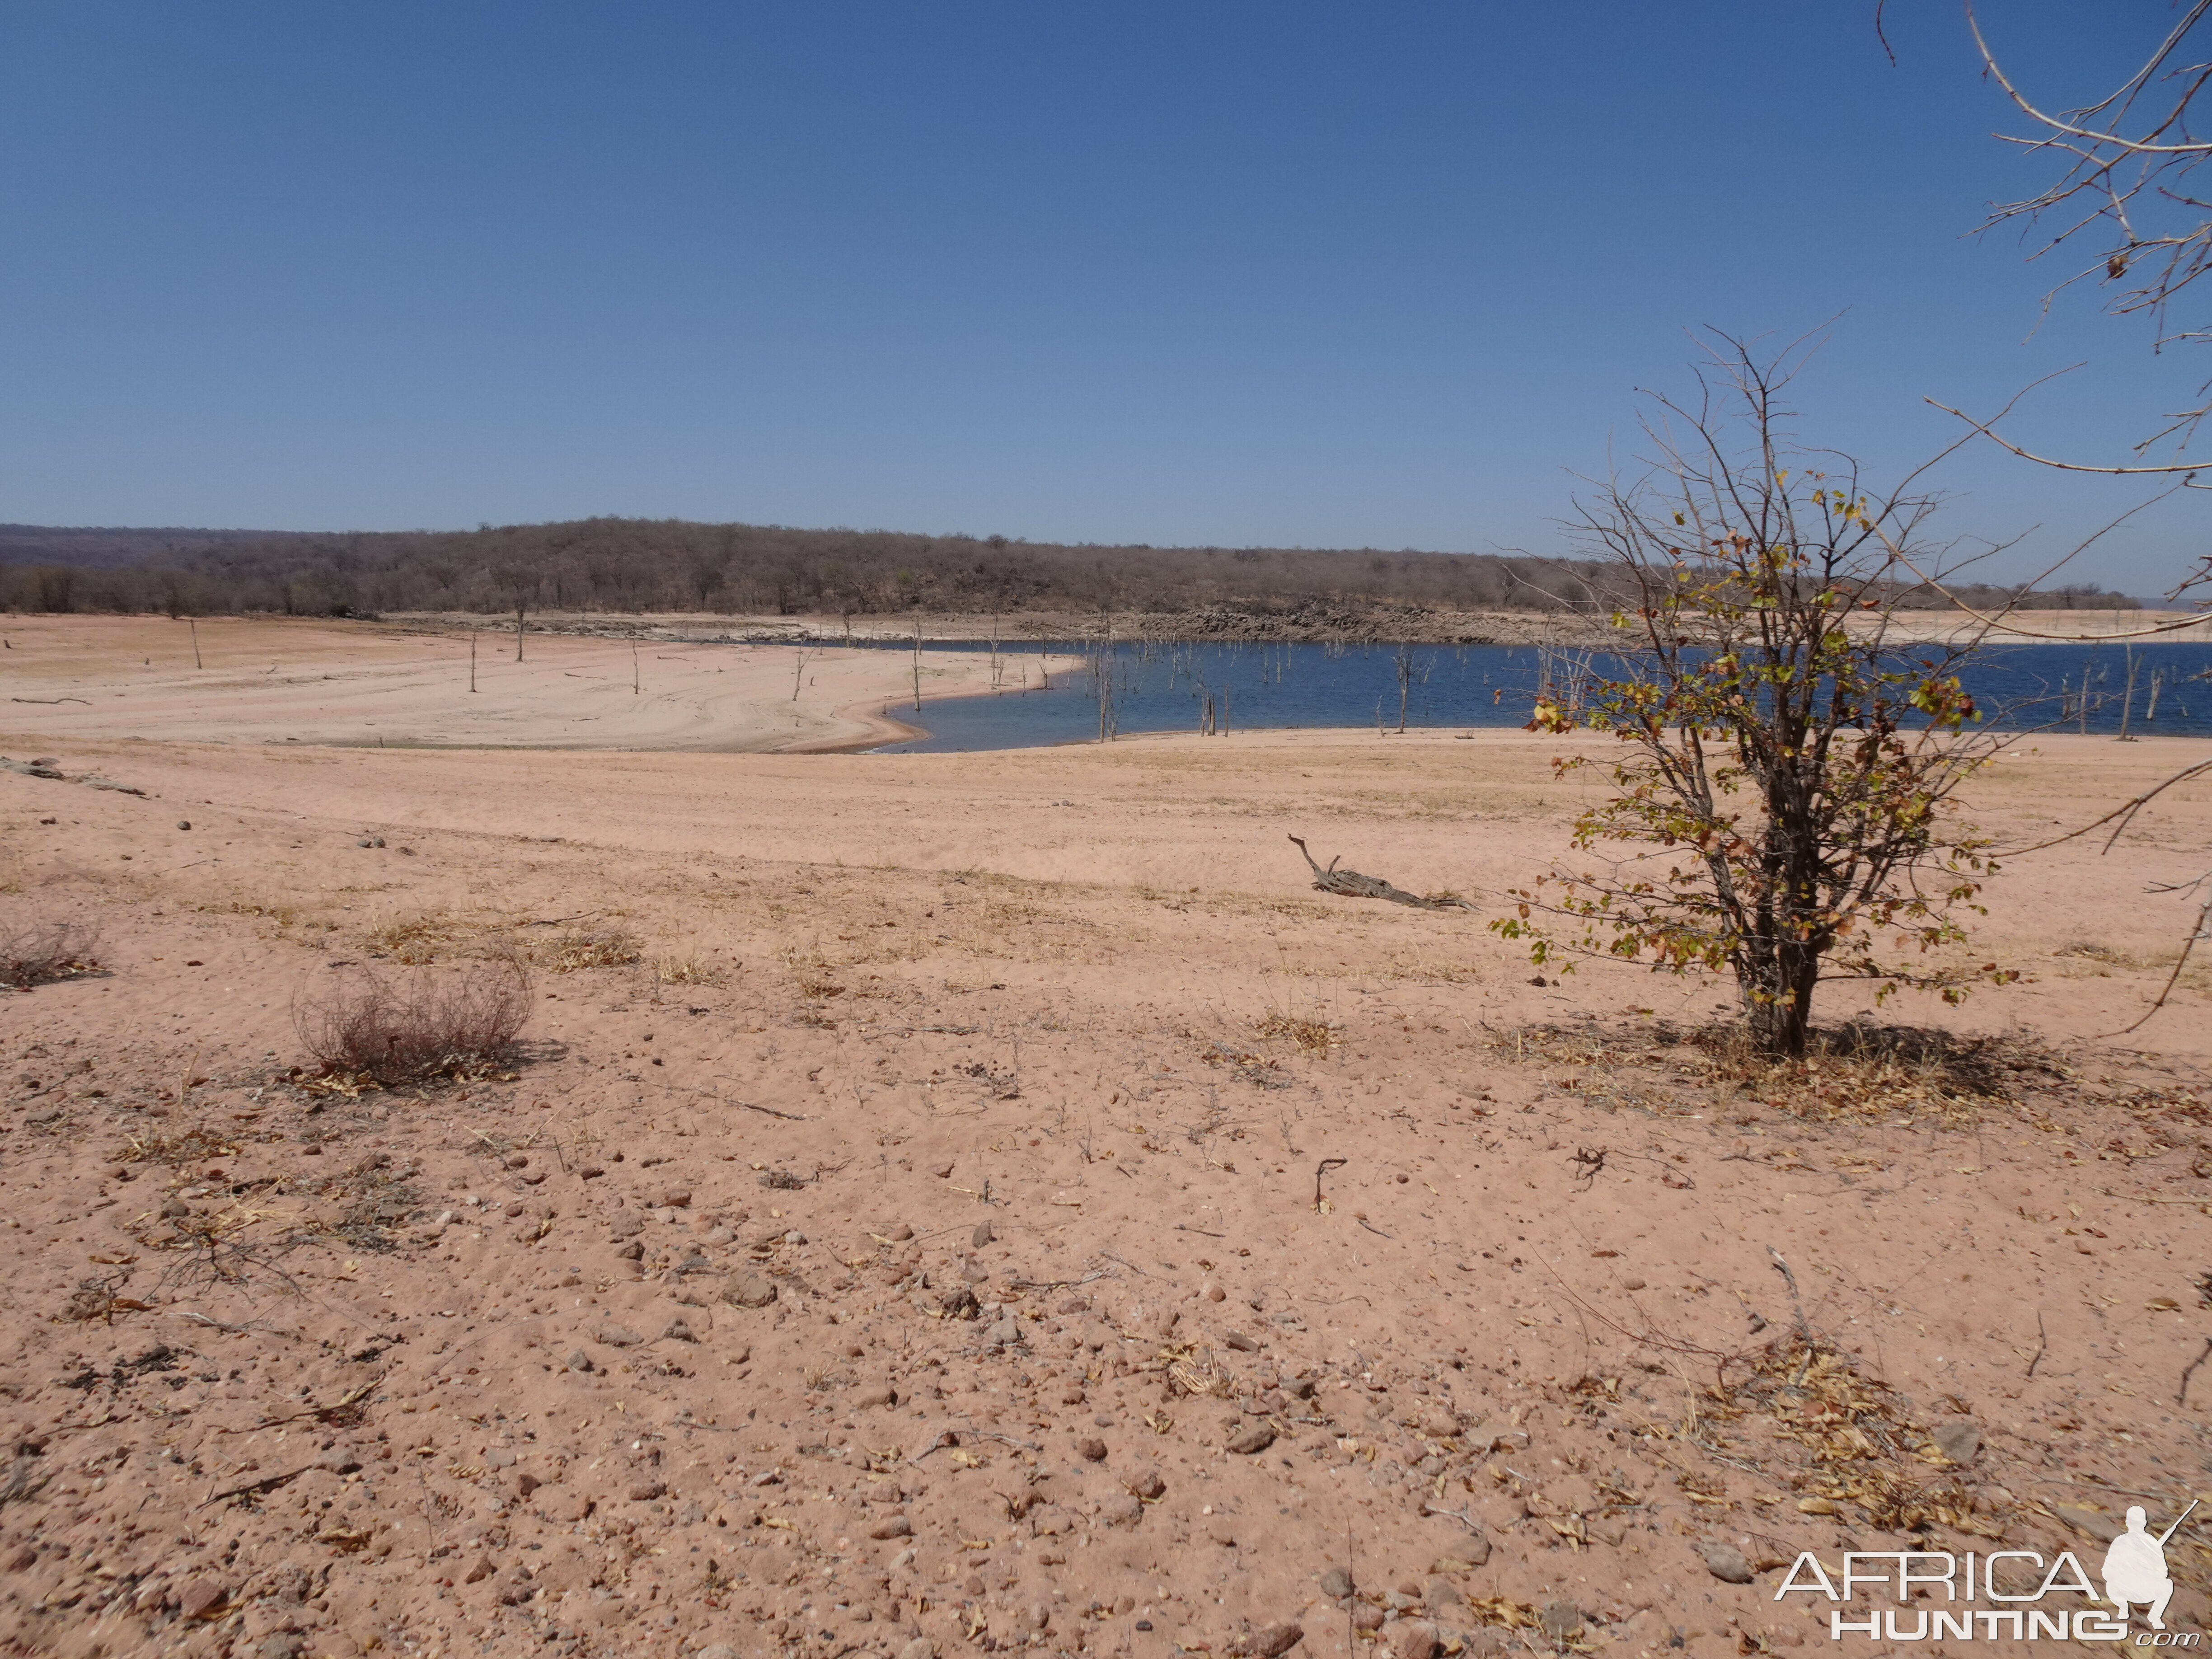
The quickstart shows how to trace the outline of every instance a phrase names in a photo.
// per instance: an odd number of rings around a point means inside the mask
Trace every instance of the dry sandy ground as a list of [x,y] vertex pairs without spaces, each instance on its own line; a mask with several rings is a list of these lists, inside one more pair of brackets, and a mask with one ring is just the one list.
[[[514,635],[445,628],[302,623],[269,618],[156,621],[135,617],[0,622],[0,676],[10,697],[9,725],[50,743],[80,736],[124,736],[164,741],[403,747],[544,747],[737,752],[810,752],[881,744],[914,731],[884,712],[901,699],[911,711],[915,683],[909,659],[884,649],[720,645],[526,634],[518,662]],[[932,653],[921,663],[923,701],[990,689],[988,659]],[[1033,674],[1042,667],[1032,657],[1018,666]]]
[[[0,750],[64,775],[0,775],[5,918],[76,916],[101,928],[97,969],[8,998],[0,1066],[0,1644],[34,1655],[930,1655],[1583,1651],[1720,1656],[1828,1642],[1828,1602],[1772,1592],[1797,1551],[2075,1549],[2094,1569],[2131,1501],[2161,1527],[2212,1482],[2202,1373],[2212,1162],[2207,979],[2124,1043],[2095,1039],[2136,1017],[2184,920],[2142,887],[2202,866],[2212,790],[2170,798],[2120,854],[2071,845],[2008,867],[1976,949],[2029,975],[1953,1013],[1906,1001],[1881,1016],[1994,1038],[1959,1061],[1769,1078],[1681,1040],[1724,1003],[1718,989],[1599,967],[1547,985],[1474,915],[1412,911],[1315,894],[1285,833],[1406,886],[1496,896],[1557,850],[1581,787],[1548,781],[1548,741],[1294,733],[966,757],[404,750],[216,739],[289,734],[254,688],[210,698],[176,665],[97,661],[74,623],[9,626],[10,644],[133,701],[17,707]],[[370,975],[453,975],[503,946],[538,963],[523,1054],[490,1080],[356,1094],[314,1086],[294,1014]],[[2010,842],[2095,815],[2187,751],[2073,739],[2008,758],[1976,787],[1974,811]],[[432,647],[307,627],[271,633],[304,734],[320,678]],[[2201,1626],[2212,1558],[2193,1519],[2172,1544],[2177,1628]]]

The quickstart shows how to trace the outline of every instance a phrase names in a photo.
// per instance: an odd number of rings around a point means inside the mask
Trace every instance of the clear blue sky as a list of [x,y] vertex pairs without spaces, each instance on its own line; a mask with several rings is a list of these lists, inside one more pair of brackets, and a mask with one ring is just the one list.
[[[1638,385],[1680,385],[1691,325],[1794,331],[1848,311],[1802,392],[1812,434],[1893,463],[1948,435],[1922,396],[1987,407],[2048,368],[2086,357],[2093,367],[2036,402],[2021,434],[2073,453],[2115,457],[2196,386],[2196,362],[2151,357],[2146,330],[2072,299],[2031,339],[2045,280],[2010,241],[1966,239],[1984,204],[2038,179],[1988,135],[2005,119],[1951,0],[1890,0],[1893,68],[1874,40],[1871,0],[1389,3],[1376,0],[677,3],[3,0],[0,36],[0,520],[390,529],[618,514],[1146,542],[1552,548],[1572,481],[1630,435]],[[2163,0],[1985,0],[1983,16],[2027,82],[2057,99],[2100,89],[2172,15]],[[2080,526],[2136,493],[1982,456],[1952,470],[1963,534]],[[2198,546],[2202,496],[2157,514],[2082,574],[2140,589],[2163,585]]]

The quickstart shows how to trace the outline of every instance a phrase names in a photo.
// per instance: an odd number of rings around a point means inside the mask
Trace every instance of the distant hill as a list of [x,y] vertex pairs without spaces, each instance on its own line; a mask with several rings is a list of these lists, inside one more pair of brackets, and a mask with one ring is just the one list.
[[291,533],[283,532],[167,527],[62,527],[0,524],[0,564],[55,563],[82,568],[114,568],[185,548],[266,539]]
[[[878,616],[899,613],[1190,612],[1218,606],[1283,607],[1323,602],[1459,611],[1559,611],[1598,605],[1607,584],[1599,564],[1518,556],[1376,550],[1030,543],[1006,538],[601,518],[451,532],[351,532],[0,526],[0,602],[17,610],[365,615],[394,611],[510,612],[515,609],[640,613],[677,611],[753,615]],[[2126,597],[2081,586],[2039,596],[2035,603],[2092,608],[2133,605]],[[1967,597],[1995,603],[2003,590],[1977,586]]]

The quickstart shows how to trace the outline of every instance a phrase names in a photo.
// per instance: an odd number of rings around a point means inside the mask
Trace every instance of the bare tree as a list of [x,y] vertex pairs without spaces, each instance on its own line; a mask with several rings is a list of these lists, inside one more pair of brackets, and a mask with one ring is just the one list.
[[511,563],[499,567],[493,574],[495,580],[511,595],[515,616],[516,661],[523,660],[525,621],[528,605],[538,585],[538,574],[526,564]]
[[[1493,929],[1528,940],[1539,964],[1557,956],[1646,960],[1657,970],[1731,973],[1754,1045],[1771,1055],[1804,1054],[1817,984],[1842,977],[1934,991],[1955,1002],[1972,983],[2015,976],[1958,955],[1990,844],[1957,818],[1954,793],[1991,750],[1957,672],[1974,640],[1907,647],[1892,631],[1903,583],[1893,543],[1941,570],[1944,553],[1924,538],[1937,498],[1913,488],[1917,473],[1885,495],[1869,493],[1848,458],[1796,443],[1781,397],[1811,342],[1767,356],[1719,335],[1693,400],[1659,398],[1643,428],[1654,453],[1638,474],[1604,479],[1572,526],[1627,596],[1614,613],[1617,670],[1585,687],[1581,711],[1540,701],[1530,727],[1564,735],[1584,728],[1617,738],[1626,754],[1608,767],[1617,793],[1581,814],[1573,841],[1579,852],[1627,842],[1637,851],[1578,868],[1554,866]],[[1594,763],[1582,756],[1555,763],[1564,773]]]
[[[2059,162],[2055,177],[2040,191],[1992,206],[1983,229],[2015,225],[2042,239],[2028,257],[2072,256],[2081,262],[2045,295],[2045,308],[2065,289],[2087,281],[2106,289],[2111,314],[2146,317],[2154,327],[2154,349],[2212,341],[2212,329],[2173,319],[2177,300],[2212,267],[2212,200],[2197,194],[2194,170],[2212,155],[2212,138],[2197,138],[2191,125],[2193,101],[2212,79],[2212,0],[2184,0],[2167,30],[2118,87],[2090,104],[2051,111],[2027,94],[2005,70],[1968,0],[1966,15],[1987,71],[2031,125],[2026,133],[1998,136],[2033,155],[2049,155]],[[2200,475],[2203,464],[2179,459],[2212,410],[2212,380],[2200,383],[2193,406],[2166,413],[2161,426],[2133,447],[2140,460],[2128,465],[2087,463],[2032,452],[1996,429],[2019,398],[1985,421],[1929,399],[2013,454],[2055,470],[2115,476],[2163,476],[2175,480],[2167,491],[2212,488]],[[2212,869],[2190,881],[2148,883],[2152,894],[2203,895],[2172,972],[2130,1032],[2165,1006],[2193,951],[2212,933]],[[2128,630],[2130,638],[2176,632],[2197,625],[2212,605],[2212,554],[2185,570],[2165,597],[2188,605],[2191,614]],[[2057,840],[2069,840],[2112,824],[2104,848],[2108,853],[2147,804],[2171,787],[2212,771],[2212,761],[2185,765],[2113,812]],[[2115,637],[2033,627],[2003,613],[1980,617],[1993,630],[2017,637],[2053,640]],[[2176,459],[2148,459],[2166,444]]]
[[[1966,12],[1986,70],[2031,125],[2027,132],[1996,136],[2031,155],[2050,155],[2059,163],[2053,180],[2031,196],[1992,204],[1981,228],[2015,226],[2039,240],[2029,258],[2088,255],[2045,295],[2045,309],[2065,290],[2086,281],[2107,289],[2106,310],[2115,315],[2147,317],[2154,326],[2154,349],[2212,341],[2212,328],[2174,322],[2175,301],[2212,267],[2212,200],[2195,194],[2194,169],[2212,156],[2212,138],[2197,138],[2191,126],[2193,100],[2212,79],[2212,0],[2186,0],[2172,26],[2118,87],[2089,104],[2053,111],[2027,95],[2005,70],[1969,0]],[[2191,407],[2165,413],[2162,426],[2133,447],[2144,458],[2170,441],[2176,459],[2124,464],[2092,463],[2036,453],[2005,436],[1996,428],[2020,399],[1984,420],[1931,398],[1930,402],[2018,457],[2057,470],[2112,476],[2167,476],[2185,489],[2212,489],[2200,476],[2205,464],[2179,458],[2212,409],[2212,380],[2206,380]],[[2170,600],[2196,594],[2199,611],[2212,604],[2212,556],[2204,556],[2166,593]],[[2193,625],[2193,618],[2137,629],[2145,635]]]
[[[2212,0],[2189,0],[2174,22],[2132,73],[2105,96],[2080,106],[2050,112],[2024,94],[2003,69],[1968,0],[1967,16],[1987,71],[2032,125],[2025,134],[1998,136],[2033,155],[2051,154],[2061,167],[2052,182],[2030,197],[1992,205],[1984,229],[2018,223],[2034,235],[2050,232],[2030,258],[2089,251],[2090,258],[2057,283],[2045,302],[2076,283],[2096,282],[2110,290],[2106,308],[2115,315],[2145,315],[2154,325],[2154,348],[2212,340],[2212,330],[2172,321],[2175,299],[2212,267],[2212,203],[2195,194],[2194,170],[2212,155],[2212,139],[2198,139],[2190,125],[2193,100],[2212,78],[2204,53],[2212,45]],[[2134,447],[2145,455],[2168,439],[2183,447],[2212,410],[2212,400],[2166,416],[2166,424]],[[2048,465],[2108,473],[2194,471],[2185,460],[2165,465],[2091,465],[2030,456]]]

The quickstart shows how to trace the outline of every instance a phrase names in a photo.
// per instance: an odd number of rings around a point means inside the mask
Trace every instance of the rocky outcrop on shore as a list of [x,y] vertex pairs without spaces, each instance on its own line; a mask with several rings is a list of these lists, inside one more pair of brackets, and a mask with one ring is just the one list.
[[[1613,636],[1606,617],[1573,613],[1507,611],[1469,611],[1380,602],[1314,599],[1228,603],[1172,612],[924,613],[849,617],[581,613],[552,613],[526,618],[526,632],[690,642],[827,644],[910,641],[918,634],[927,641],[1097,641],[1108,638],[1198,642],[1243,641],[1458,644],[1599,644]],[[482,617],[443,613],[386,617],[384,620],[489,630]]]

